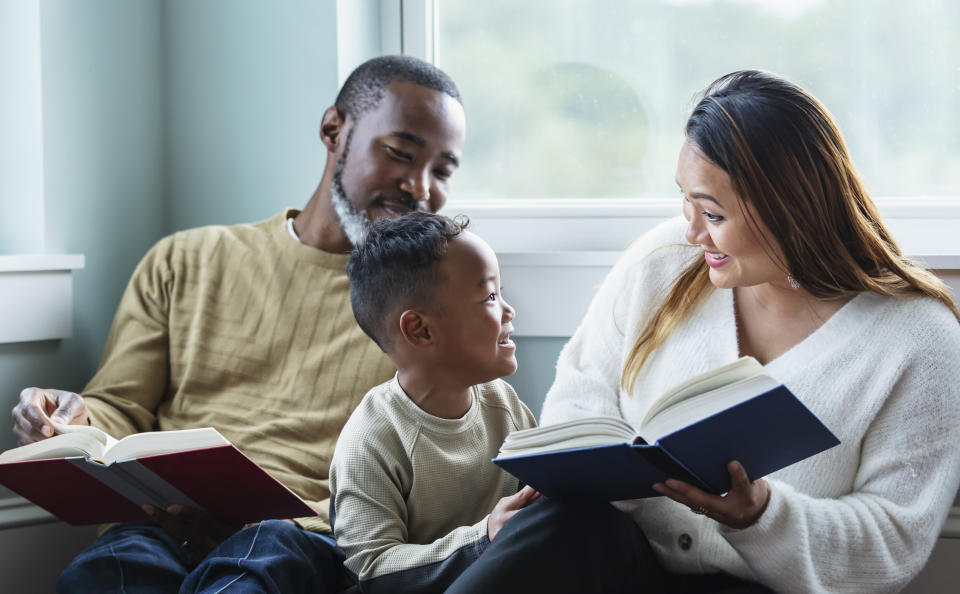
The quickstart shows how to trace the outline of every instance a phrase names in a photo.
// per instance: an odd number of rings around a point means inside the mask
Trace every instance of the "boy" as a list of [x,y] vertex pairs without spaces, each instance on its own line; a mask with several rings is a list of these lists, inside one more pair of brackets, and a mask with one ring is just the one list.
[[515,311],[501,297],[499,268],[494,252],[482,239],[464,229],[467,223],[417,211],[397,219],[376,221],[351,256],[348,266],[353,312],[360,326],[394,362],[398,371],[393,379],[370,390],[346,424],[335,449],[330,472],[331,515],[337,541],[347,555],[346,566],[358,575],[360,588],[366,592],[441,592],[482,553],[506,520],[540,495],[528,487],[519,491],[518,481],[491,463],[508,432],[534,426],[534,417],[508,384],[499,378],[516,371],[515,347],[510,338]]

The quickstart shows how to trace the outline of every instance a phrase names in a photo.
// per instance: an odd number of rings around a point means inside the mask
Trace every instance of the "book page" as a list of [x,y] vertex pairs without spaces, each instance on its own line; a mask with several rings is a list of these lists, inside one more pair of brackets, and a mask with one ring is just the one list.
[[501,447],[499,457],[508,457],[531,454],[548,451],[630,442],[636,437],[636,431],[622,418],[601,416],[583,418],[558,424],[521,430],[510,433]]
[[75,432],[60,435],[8,450],[0,455],[0,463],[81,456],[85,457],[98,458],[102,452],[104,445],[97,439],[88,433]]
[[649,443],[654,443],[661,438],[700,420],[711,416],[749,399],[773,389],[780,385],[775,379],[766,374],[748,378],[678,402],[650,419],[641,427],[640,432]]
[[678,384],[657,398],[647,411],[640,423],[641,428],[648,426],[650,420],[666,409],[684,400],[710,391],[726,385],[731,384],[766,373],[764,368],[754,357],[742,357],[733,362],[692,377]]
[[88,435],[102,444],[104,451],[119,441],[98,428],[86,425],[70,425],[53,422],[52,424],[57,434],[76,433],[80,433]]
[[101,459],[104,463],[109,464],[115,461],[139,458],[145,456],[225,445],[229,445],[229,441],[211,427],[206,428],[170,431],[161,431],[141,433],[128,436],[120,440],[114,445],[104,451]]

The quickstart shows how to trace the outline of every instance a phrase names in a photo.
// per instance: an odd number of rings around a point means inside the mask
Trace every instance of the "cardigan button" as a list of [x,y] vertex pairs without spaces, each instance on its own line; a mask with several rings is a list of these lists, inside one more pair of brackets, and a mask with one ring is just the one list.
[[686,551],[690,549],[692,545],[692,537],[686,533],[682,533],[678,538],[678,544],[682,550]]

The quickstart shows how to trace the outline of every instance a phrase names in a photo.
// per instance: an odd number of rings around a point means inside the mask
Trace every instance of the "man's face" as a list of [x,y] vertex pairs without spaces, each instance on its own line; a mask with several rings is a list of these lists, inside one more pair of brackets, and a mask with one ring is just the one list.
[[377,107],[345,126],[346,138],[337,162],[332,185],[333,204],[348,237],[354,245],[360,240],[369,222],[382,216],[397,217],[413,210],[428,210],[434,213],[445,204],[450,187],[450,178],[458,166],[465,136],[465,117],[462,105],[445,93],[407,82],[394,82],[388,86],[384,97]]

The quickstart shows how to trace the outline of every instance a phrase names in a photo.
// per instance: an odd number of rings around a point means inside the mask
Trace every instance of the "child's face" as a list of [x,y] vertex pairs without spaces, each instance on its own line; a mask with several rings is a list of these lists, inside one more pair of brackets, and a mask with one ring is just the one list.
[[515,310],[502,298],[499,267],[495,254],[488,244],[474,234],[465,231],[450,242],[440,267],[445,279],[436,289],[432,331],[442,367],[447,374],[470,385],[485,382],[514,373],[517,368],[514,343],[510,339],[513,329],[511,321],[515,316]]

